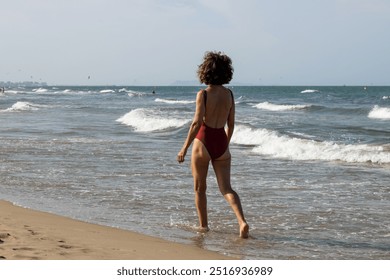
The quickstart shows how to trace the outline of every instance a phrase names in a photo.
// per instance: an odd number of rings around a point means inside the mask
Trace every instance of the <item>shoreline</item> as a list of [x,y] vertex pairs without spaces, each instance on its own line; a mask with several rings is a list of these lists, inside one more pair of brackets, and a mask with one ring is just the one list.
[[194,245],[181,244],[141,234],[126,230],[88,223],[53,214],[16,206],[12,203],[4,200],[0,200],[0,259],[11,260],[228,260],[233,258],[214,252],[199,248]]

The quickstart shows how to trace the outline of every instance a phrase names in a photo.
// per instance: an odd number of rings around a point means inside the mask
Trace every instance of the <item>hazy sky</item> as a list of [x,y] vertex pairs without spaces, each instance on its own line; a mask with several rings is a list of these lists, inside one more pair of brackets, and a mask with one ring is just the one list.
[[221,50],[232,58],[235,71],[232,83],[263,85],[390,85],[390,0],[186,0],[0,0],[1,5],[0,28],[0,81],[44,81],[52,85],[169,85],[176,81],[197,81],[196,71],[206,50]]

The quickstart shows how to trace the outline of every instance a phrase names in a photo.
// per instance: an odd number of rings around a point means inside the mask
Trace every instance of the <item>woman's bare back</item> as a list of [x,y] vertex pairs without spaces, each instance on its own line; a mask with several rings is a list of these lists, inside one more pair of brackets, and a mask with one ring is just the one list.
[[208,126],[214,128],[220,128],[225,126],[231,111],[233,101],[231,93],[228,89],[222,86],[209,86],[206,91],[207,93],[207,98],[204,119],[204,123]]

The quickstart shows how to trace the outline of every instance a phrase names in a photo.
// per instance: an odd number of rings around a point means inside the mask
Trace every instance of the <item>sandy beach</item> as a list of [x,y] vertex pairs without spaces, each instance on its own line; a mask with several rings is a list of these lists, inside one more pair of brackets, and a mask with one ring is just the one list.
[[210,259],[214,260],[231,259],[220,254],[202,249],[195,246],[180,244],[124,230],[98,225],[83,222],[56,215],[24,208],[16,206],[9,202],[0,200],[0,259],[15,260],[130,260],[203,260]]

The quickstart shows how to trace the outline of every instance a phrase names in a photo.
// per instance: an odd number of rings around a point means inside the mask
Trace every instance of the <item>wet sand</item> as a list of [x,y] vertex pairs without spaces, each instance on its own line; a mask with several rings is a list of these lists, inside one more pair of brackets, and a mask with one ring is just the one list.
[[232,259],[226,256],[190,245],[176,243],[125,230],[87,223],[56,215],[24,208],[16,206],[9,202],[0,200],[0,259],[15,260],[205,260],[209,259],[214,260]]

